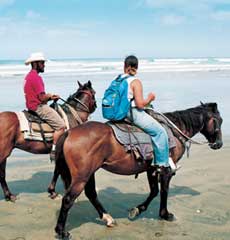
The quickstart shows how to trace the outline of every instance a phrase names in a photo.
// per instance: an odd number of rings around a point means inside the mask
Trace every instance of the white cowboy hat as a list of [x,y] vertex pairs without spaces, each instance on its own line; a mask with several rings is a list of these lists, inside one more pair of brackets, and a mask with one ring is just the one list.
[[43,53],[39,52],[35,52],[37,53],[32,53],[29,58],[25,61],[25,65],[29,65],[31,63],[35,61],[46,61],[46,60]]

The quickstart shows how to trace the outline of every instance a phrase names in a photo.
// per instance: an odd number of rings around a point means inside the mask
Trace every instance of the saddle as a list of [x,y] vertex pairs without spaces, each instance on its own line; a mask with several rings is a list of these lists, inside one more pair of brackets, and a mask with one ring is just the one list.
[[[25,133],[24,134],[24,139],[28,140],[41,141],[47,144],[47,142],[51,142],[53,141],[53,137],[54,129],[47,123],[36,114],[36,112],[24,110],[21,112],[16,112],[20,125],[21,132]],[[69,128],[69,124],[68,119],[65,113],[62,108],[58,105],[56,110],[59,114],[64,120],[66,124],[67,128]]]
[[[107,124],[112,127],[115,136],[118,141],[119,142],[123,145],[127,153],[128,152],[133,152],[135,157],[139,161],[151,160],[154,158],[152,142],[151,138],[148,134],[138,127],[132,124],[128,119],[123,119],[125,120],[114,122],[116,121],[108,121]],[[175,131],[159,113],[155,111],[151,108],[145,110],[148,114],[158,121],[165,129],[168,135],[169,143],[169,148],[172,148],[176,146],[176,142],[175,141],[174,136],[180,139]]]
[[119,143],[123,145],[125,149],[126,152],[130,152],[134,154],[136,160],[139,162],[150,160],[152,160],[154,156],[153,153],[153,148],[152,144],[151,137],[141,129],[134,125],[130,122],[126,120],[122,121],[110,121],[106,122],[113,130],[115,136]]
[[16,114],[18,118],[20,126],[20,130],[24,135],[24,139],[27,140],[42,141],[46,144],[48,142],[52,142],[53,140],[53,136],[54,130],[43,120],[35,113],[30,111],[25,110],[21,112],[16,112]]
[[38,132],[42,130],[45,133],[53,133],[54,131],[54,129],[47,123],[36,114],[37,113],[29,110],[23,110],[25,116],[29,122],[30,126],[31,124],[31,129],[36,132]]

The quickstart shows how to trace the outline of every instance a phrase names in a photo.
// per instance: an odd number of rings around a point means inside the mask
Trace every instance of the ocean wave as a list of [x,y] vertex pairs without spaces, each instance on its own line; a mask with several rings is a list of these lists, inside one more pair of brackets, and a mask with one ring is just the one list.
[[[159,59],[147,58],[145,59],[140,59],[139,68],[139,72],[175,72],[198,71],[217,71],[230,70],[230,58],[179,58]],[[123,69],[123,60],[117,59],[89,59],[85,60],[79,59],[64,59],[62,60],[48,60],[46,63],[46,67],[45,71],[47,75],[64,74],[78,75],[103,74],[107,74],[121,72]],[[24,75],[30,70],[30,66],[24,66],[23,61],[9,60],[6,61],[2,60],[0,62],[0,77],[11,76],[17,76]]]

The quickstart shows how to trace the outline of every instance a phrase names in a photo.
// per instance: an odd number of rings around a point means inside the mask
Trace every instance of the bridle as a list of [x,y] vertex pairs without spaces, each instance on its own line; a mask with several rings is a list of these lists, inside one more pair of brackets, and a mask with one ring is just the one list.
[[74,101],[74,102],[78,103],[83,107],[77,107],[72,104],[68,101],[61,99],[63,101],[67,104],[73,107],[77,110],[89,113],[93,113],[97,106],[96,107],[96,102],[94,97],[95,91],[93,90],[79,90],[77,93],[78,95],[82,93],[87,95],[89,96],[88,100],[89,98],[88,106],[78,98],[75,96],[74,96],[75,94],[69,97],[69,99]]
[[78,103],[80,103],[80,105],[84,108],[77,108],[78,110],[88,112],[86,113],[90,113],[94,112],[94,111],[96,107],[96,102],[94,96],[95,93],[94,90],[80,90],[79,89],[78,94],[82,93],[89,96],[88,100],[89,98],[88,106],[79,99],[76,97],[74,97],[71,99]]
[[[209,118],[208,122],[212,121],[213,127],[212,125],[212,130],[208,130],[208,126],[206,127],[206,131],[205,129],[202,131],[204,135],[205,135],[207,139],[210,138],[208,141],[209,141],[208,145],[213,149],[218,149],[221,144],[222,147],[222,141],[218,138],[222,135],[218,135],[221,134],[221,127],[222,119],[219,115],[219,113],[212,113],[212,114]],[[210,137],[206,136],[208,134],[213,134]],[[211,139],[212,137],[212,141]]]
[[214,132],[217,133],[220,131],[220,121],[217,117],[213,116],[212,119],[213,117],[214,127]]

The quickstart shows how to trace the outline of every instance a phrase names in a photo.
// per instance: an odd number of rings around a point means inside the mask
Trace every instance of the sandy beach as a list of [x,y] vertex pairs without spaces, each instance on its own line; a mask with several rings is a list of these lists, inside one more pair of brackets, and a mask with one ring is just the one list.
[[[147,212],[132,222],[127,218],[129,209],[135,206],[147,197],[148,187],[145,174],[140,174],[137,180],[132,176],[122,176],[109,173],[103,170],[99,170],[96,175],[98,195],[105,207],[117,222],[117,226],[108,229],[100,220],[96,212],[82,192],[80,196],[72,208],[67,221],[67,228],[70,232],[73,239],[95,240],[108,239],[138,239],[184,239],[226,240],[230,239],[230,210],[229,206],[230,196],[229,184],[230,180],[229,170],[230,166],[229,158],[230,152],[230,138],[226,138],[222,149],[216,151],[212,150],[206,145],[202,146],[192,145],[189,159],[185,155],[180,162],[182,167],[171,182],[168,204],[168,209],[175,214],[176,220],[172,222],[163,221],[158,219],[159,197],[154,199]],[[18,150],[8,159],[7,172],[7,179],[12,192],[16,193],[18,197],[17,203],[6,202],[1,191],[0,196],[0,240],[45,240],[55,239],[54,229],[61,204],[61,196],[56,200],[49,199],[46,190],[52,175],[53,166],[48,159],[48,155],[32,155]],[[57,187],[58,192],[63,194],[63,182],[59,181]]]

